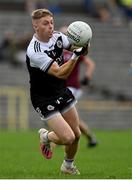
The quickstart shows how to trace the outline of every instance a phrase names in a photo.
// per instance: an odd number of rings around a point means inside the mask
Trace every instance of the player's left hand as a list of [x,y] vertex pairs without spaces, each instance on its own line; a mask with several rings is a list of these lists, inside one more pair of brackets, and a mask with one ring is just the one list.
[[88,85],[89,85],[90,81],[86,76],[80,81],[81,85],[85,86]]
[[88,44],[87,46],[76,49],[73,51],[76,55],[77,56],[86,55],[88,52]]

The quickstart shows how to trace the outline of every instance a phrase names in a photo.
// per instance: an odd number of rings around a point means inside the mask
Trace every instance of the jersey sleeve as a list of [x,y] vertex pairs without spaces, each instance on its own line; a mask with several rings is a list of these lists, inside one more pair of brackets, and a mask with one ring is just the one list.
[[54,60],[49,57],[46,53],[38,52],[37,53],[33,53],[31,57],[29,57],[30,59],[30,66],[33,67],[39,68],[45,72],[47,71],[54,61]]

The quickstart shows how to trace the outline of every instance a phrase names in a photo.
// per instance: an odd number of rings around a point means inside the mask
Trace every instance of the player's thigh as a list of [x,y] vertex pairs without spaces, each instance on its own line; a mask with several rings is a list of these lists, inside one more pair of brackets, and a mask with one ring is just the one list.
[[61,114],[57,114],[57,115],[48,120],[47,123],[50,129],[52,129],[59,138],[63,139],[67,137],[69,137],[74,138],[74,134],[72,129],[69,125],[64,119]]
[[75,106],[74,106],[67,111],[68,112],[63,113],[63,116],[65,120],[69,125],[72,129],[76,137],[79,137],[81,133],[80,131],[79,124],[79,116]]

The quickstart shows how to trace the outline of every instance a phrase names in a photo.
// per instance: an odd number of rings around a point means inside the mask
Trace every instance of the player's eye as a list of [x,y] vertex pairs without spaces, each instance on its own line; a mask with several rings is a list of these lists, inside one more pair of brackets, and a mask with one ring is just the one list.
[[43,25],[48,25],[48,22],[43,22]]

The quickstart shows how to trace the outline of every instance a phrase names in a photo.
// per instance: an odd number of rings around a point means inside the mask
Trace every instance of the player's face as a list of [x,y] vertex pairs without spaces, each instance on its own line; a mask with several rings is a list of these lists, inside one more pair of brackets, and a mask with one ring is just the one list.
[[42,17],[41,19],[37,20],[36,25],[36,29],[35,29],[37,33],[38,37],[39,35],[40,40],[48,42],[49,40],[52,36],[54,28],[54,24],[53,17],[49,16],[45,16],[47,17]]

